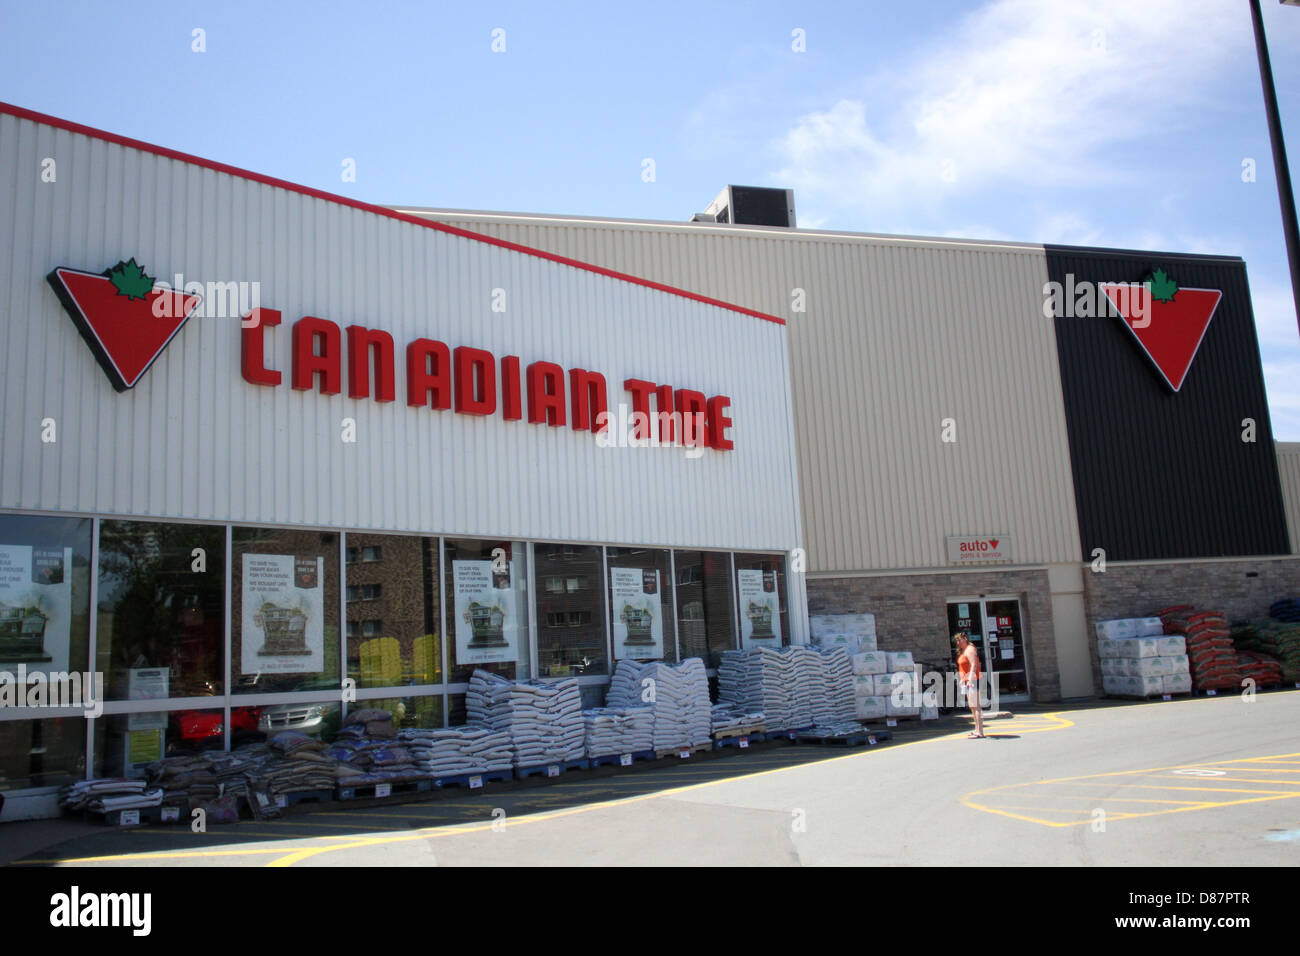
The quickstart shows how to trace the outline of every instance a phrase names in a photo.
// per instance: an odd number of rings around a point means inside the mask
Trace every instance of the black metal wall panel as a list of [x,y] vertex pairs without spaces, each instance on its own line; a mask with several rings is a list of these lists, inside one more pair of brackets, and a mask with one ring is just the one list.
[[[1055,317],[1055,324],[1084,561],[1091,560],[1094,548],[1104,549],[1107,560],[1168,559],[1290,553],[1290,545],[1244,262],[1239,259],[1093,250],[1047,246],[1048,277],[1066,288],[1085,282],[1138,282],[1159,267],[1182,287],[1219,289],[1224,293],[1179,392],[1173,392],[1119,317]],[[1255,442],[1242,441],[1244,419],[1256,421]]]

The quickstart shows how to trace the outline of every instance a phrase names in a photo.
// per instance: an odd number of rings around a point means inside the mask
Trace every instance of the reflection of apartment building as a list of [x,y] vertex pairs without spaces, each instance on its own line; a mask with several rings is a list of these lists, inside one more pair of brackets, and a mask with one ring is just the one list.
[[539,667],[543,674],[562,671],[574,674],[605,671],[606,652],[605,595],[600,549],[574,545],[538,545],[536,549],[537,569],[537,612]]
[[435,682],[441,667],[440,651],[435,651],[438,641],[425,639],[440,632],[436,581],[437,539],[412,536],[349,534],[345,554],[347,581],[345,597],[348,661],[349,671],[360,675],[358,679],[361,686]]

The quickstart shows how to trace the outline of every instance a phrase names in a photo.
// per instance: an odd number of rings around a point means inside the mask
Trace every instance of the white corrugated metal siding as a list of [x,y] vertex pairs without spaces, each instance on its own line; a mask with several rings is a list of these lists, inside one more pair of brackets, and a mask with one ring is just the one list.
[[[1077,563],[1081,556],[1053,322],[1042,315],[1046,263],[1041,246],[875,237],[691,224],[624,223],[429,211],[438,220],[611,267],[788,318],[805,534],[812,573],[940,567],[948,564],[944,538],[951,534],[1010,534],[1016,564]],[[957,444],[941,443],[941,420],[951,416],[957,423]],[[792,289],[806,290],[807,312],[792,313]]]
[[1300,554],[1300,443],[1289,443],[1279,442],[1275,444],[1292,554]]
[[[473,240],[10,115],[0,115],[0,356],[4,373],[0,427],[0,507],[621,543],[767,550],[793,548],[800,540],[786,329],[778,324]],[[681,449],[600,449],[590,433],[406,407],[404,347],[419,336],[511,355],[600,371],[607,379],[611,406],[628,400],[621,383],[630,376],[731,397],[735,450],[688,460]],[[191,318],[134,390],[116,394],[44,279],[56,265],[98,271],[132,255],[161,279],[261,282],[261,305],[282,311],[284,324],[268,334],[267,364],[285,375],[279,388],[256,387],[241,379],[238,318]],[[305,314],[390,331],[396,342],[397,401],[382,405],[342,395],[329,397],[290,388],[290,325]],[[57,159],[57,182],[39,180],[43,157]],[[41,421],[57,421],[57,443],[41,443]],[[356,419],[357,443],[341,441],[342,419]],[[494,288],[506,290],[508,312],[490,311]]]

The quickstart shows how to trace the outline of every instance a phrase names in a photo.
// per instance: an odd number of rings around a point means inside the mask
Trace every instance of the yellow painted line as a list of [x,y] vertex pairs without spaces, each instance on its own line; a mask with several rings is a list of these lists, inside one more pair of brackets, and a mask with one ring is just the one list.
[[[249,855],[259,854],[263,855],[284,854],[286,847],[270,847],[264,848],[251,847],[242,849],[187,851],[147,852],[66,859],[32,860],[16,861],[11,865],[62,864],[73,864],[114,861],[119,862],[124,860],[177,859]],[[345,838],[340,834],[339,839]]]
[[1233,766],[1233,772],[1281,773],[1291,773],[1300,774],[1300,769],[1291,770],[1289,769],[1282,769],[1275,767],[1255,767]]
[[[1233,766],[1245,762],[1258,762],[1282,760],[1286,758],[1300,757],[1300,753],[1288,753],[1254,758],[1238,758],[1230,760],[1095,774],[1011,784],[970,792],[960,799],[968,808],[1050,826],[1070,826],[1079,824],[1047,821],[1021,815],[976,802],[975,797],[986,797],[993,794],[1044,786],[1096,786],[1099,780],[1116,777],[1130,777],[1180,769],[1203,769],[1220,766]],[[1179,812],[1192,812],[1219,807],[1300,797],[1300,791],[1164,785],[1109,784],[1112,788],[1169,791],[1183,791],[1262,794],[1262,796],[1237,800],[1199,801],[1191,805],[1145,813],[1107,814],[1112,819],[1160,815]],[[1244,782],[1272,782],[1267,780],[1258,781],[1247,778]],[[1181,779],[1184,775],[1166,774]],[[1094,797],[1103,802],[1107,797]],[[1216,776],[1215,781],[1227,779]],[[1046,793],[1035,797],[1048,797]]]
[[[1174,813],[1195,812],[1206,809],[1214,809],[1222,807],[1287,799],[1286,797],[1270,796],[1266,797],[1215,802],[1202,806],[1189,806],[1143,813],[1106,813],[1106,819],[1113,820],[1164,815]],[[1085,825],[1091,821],[1056,822],[1037,819],[988,807],[977,807],[973,809],[979,809],[991,813],[1051,827],[1063,827]]]
[[[1240,782],[1255,783],[1273,783],[1300,786],[1300,781],[1285,779],[1276,780],[1253,778],[1242,778],[1225,776],[1204,777],[1208,781]],[[1189,775],[1177,774],[1159,774],[1154,776],[1162,778],[1171,778],[1183,780],[1189,779]]]
[[[1206,787],[1162,785],[1115,784],[1114,786],[1120,788],[1155,790],[1195,791],[1202,792],[1249,793],[1271,794],[1285,796],[1300,796],[1300,791],[1274,790],[1243,788]],[[1089,784],[1079,783],[1063,784],[1060,785],[1087,786]]]
[[1045,793],[1041,794],[1032,793],[1024,795],[1031,799],[1046,799],[1055,801],[1064,800],[1082,800],[1094,803],[1104,802],[1115,803],[1131,803],[1187,805],[1207,806],[1215,804],[1201,800],[1182,800],[1129,797],[1115,794],[1059,794]]
[[381,825],[370,826],[354,823],[350,824],[338,823],[315,823],[305,820],[290,821],[286,820],[278,820],[276,826],[285,826],[311,828],[328,828],[349,830],[391,831],[394,827]]

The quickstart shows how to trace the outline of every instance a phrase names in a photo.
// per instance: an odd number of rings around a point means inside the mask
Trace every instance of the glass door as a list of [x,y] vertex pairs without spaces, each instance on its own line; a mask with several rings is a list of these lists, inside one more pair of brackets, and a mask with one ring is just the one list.
[[989,672],[998,674],[998,686],[1001,697],[1007,700],[1028,700],[1027,662],[1019,601],[1014,599],[984,600],[987,638],[986,645]]
[[[965,630],[978,653],[984,674],[997,675],[997,687],[1000,701],[1029,701],[1024,638],[1019,600],[1015,598],[974,598],[949,599],[947,609],[950,634]],[[949,649],[955,661],[955,646]]]

